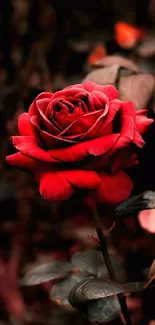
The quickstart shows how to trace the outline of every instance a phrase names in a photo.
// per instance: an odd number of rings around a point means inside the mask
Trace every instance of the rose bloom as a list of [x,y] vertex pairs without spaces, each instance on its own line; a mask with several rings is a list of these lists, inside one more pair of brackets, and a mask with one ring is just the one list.
[[88,81],[82,84],[73,85],[55,93],[44,92],[37,96],[30,106],[28,113],[21,114],[18,121],[18,125],[20,136],[14,136],[10,138],[18,152],[5,158],[8,163],[14,166],[30,171],[39,185],[39,190],[44,199],[52,201],[55,200],[67,200],[75,191],[79,190],[94,193],[94,197],[98,203],[116,204],[128,198],[131,192],[133,186],[132,181],[125,171],[129,167],[137,163],[137,156],[134,152],[134,148],[138,147],[142,148],[145,143],[142,136],[154,120],[146,118],[147,110],[136,111],[132,102],[126,102],[120,101],[118,92],[113,85],[102,86]]

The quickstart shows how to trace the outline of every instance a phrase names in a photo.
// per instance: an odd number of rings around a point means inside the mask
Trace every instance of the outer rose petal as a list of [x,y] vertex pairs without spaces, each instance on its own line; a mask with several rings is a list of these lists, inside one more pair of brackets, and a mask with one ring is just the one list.
[[151,233],[155,233],[155,209],[150,209],[152,210],[145,210],[140,212],[138,216],[138,219],[141,226],[143,228],[149,232]]
[[112,204],[116,205],[125,200],[128,198],[132,190],[133,186],[132,181],[128,175],[124,172],[123,171],[119,171],[112,175],[102,172],[99,174],[101,178],[101,181],[98,187],[97,192],[97,197],[100,203]]
[[21,168],[25,170],[29,170],[31,171],[35,170],[39,163],[35,160],[30,158],[23,155],[19,152],[17,153],[16,153],[6,157],[6,159],[7,163],[15,167]]
[[[40,100],[42,100],[40,99],[45,100],[47,106],[47,99],[49,104],[51,98],[53,95],[52,93],[48,92],[43,92],[39,94],[34,100],[30,106],[29,109],[28,113],[30,114],[30,117],[34,115],[37,115],[38,114],[38,110],[36,105],[36,101]],[[43,108],[44,106],[42,102]],[[40,104],[39,107],[40,109]]]
[[120,135],[118,134],[111,134],[113,135],[102,136],[102,137],[76,144],[72,146],[60,149],[56,149],[50,150],[48,151],[52,158],[56,159],[62,162],[73,162],[80,161],[91,155],[94,156],[98,156],[102,155],[106,153],[111,149],[113,148],[118,139]]
[[118,93],[117,89],[112,85],[103,86],[89,81],[87,81],[82,84],[74,84],[76,85],[66,87],[65,89],[55,93],[53,98],[69,96],[74,96],[80,92],[82,91],[85,92],[90,93],[94,91],[98,91],[103,93],[107,96],[109,100],[117,99],[119,94]]
[[112,173],[114,173],[118,170],[128,168],[137,164],[138,164],[137,154],[136,153],[132,153],[132,151],[130,147],[128,148],[124,148],[118,152],[115,156],[112,161],[111,168]]
[[109,85],[105,86],[99,85],[95,83],[89,82],[91,81],[85,81],[87,82],[83,83],[83,87],[88,91],[93,92],[91,91],[96,91],[103,92],[108,97],[110,101],[114,99],[117,99],[119,94],[118,93],[117,89],[112,85]]
[[119,97],[119,93],[118,91],[114,86],[110,85],[105,86],[99,85],[98,86],[97,90],[99,91],[103,91],[109,99],[109,101],[116,99],[120,98]]
[[31,136],[12,136],[11,139],[15,148],[19,150],[22,154],[28,157],[33,158],[42,162],[50,163],[55,162],[57,162],[57,160],[51,157],[48,152],[47,152],[40,148],[35,139],[35,137]]
[[134,137],[135,123],[136,114],[134,106],[132,102],[122,102],[121,109],[120,108],[121,116],[121,121],[122,127],[120,133],[120,137],[116,145],[116,148],[114,149],[120,149],[127,146],[130,142],[132,142]]
[[27,136],[32,136],[33,134],[33,129],[32,129],[29,117],[29,114],[27,113],[23,113],[19,116],[18,121],[18,129],[20,134],[24,136],[26,135]]
[[87,189],[91,190],[95,189],[98,185],[100,181],[100,179],[97,173],[92,171],[74,170],[68,170],[64,171],[41,171],[40,174],[36,173],[36,179],[38,179],[40,183],[40,193],[46,201],[47,200],[51,201],[55,200],[57,201],[66,200],[71,196],[76,188],[79,189]]
[[136,130],[135,129],[134,134],[133,143],[137,145],[139,148],[143,148],[143,147],[145,144],[145,142],[138,131]]
[[136,113],[136,127],[137,131],[141,134],[144,134],[146,131],[147,133],[147,131],[149,127],[154,121],[154,120],[150,118],[151,119],[147,118],[144,114],[139,114],[137,115]]

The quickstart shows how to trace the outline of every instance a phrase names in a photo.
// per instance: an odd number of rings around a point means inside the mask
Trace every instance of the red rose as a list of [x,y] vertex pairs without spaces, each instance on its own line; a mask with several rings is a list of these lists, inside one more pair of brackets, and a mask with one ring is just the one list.
[[89,82],[85,82],[87,83],[70,86],[61,91],[56,92],[55,94],[46,92],[42,93],[34,100],[29,109],[28,113],[24,113],[20,116],[18,125],[20,136],[14,136],[11,138],[14,145],[19,152],[7,157],[7,162],[11,165],[26,169],[32,172],[40,187],[40,192],[44,199],[51,200],[65,200],[69,198],[76,189],[95,190],[97,200],[109,203],[116,203],[120,202],[128,197],[132,189],[132,181],[123,170],[137,162],[137,157],[133,154],[131,143],[139,147],[144,147],[144,142],[141,136],[147,129],[154,120],[146,118],[146,110],[136,112],[132,102],[123,102],[118,99],[118,91],[112,85],[102,86]]

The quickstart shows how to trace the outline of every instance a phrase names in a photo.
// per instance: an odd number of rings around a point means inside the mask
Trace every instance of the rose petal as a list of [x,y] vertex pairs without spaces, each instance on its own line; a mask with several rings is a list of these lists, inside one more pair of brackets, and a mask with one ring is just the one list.
[[[85,103],[84,109],[85,107],[84,113],[94,112],[94,111],[98,110],[103,109],[103,104],[101,107],[101,101],[92,93],[94,92],[86,92],[86,89],[85,91],[81,91],[76,95],[75,96],[76,99],[80,99],[83,103]],[[104,102],[109,101],[107,97],[106,98],[105,93],[102,98],[104,97]]]
[[20,134],[24,136],[27,135],[25,136],[30,136],[28,135],[32,136],[33,134],[33,130],[30,123],[29,114],[27,113],[23,113],[19,116],[18,121],[18,129]]
[[131,148],[123,148],[123,149],[119,151],[113,159],[111,166],[111,170],[113,174],[114,173],[119,169],[123,169],[128,168],[137,164],[138,163],[137,154],[132,153]]
[[[99,85],[93,82],[87,81],[82,84],[77,84],[73,86],[70,86],[66,87],[63,91],[62,89],[61,94],[62,96],[65,89],[65,92],[64,94],[68,95],[68,94],[72,96],[73,95],[74,95],[81,90],[85,91],[89,93],[93,92],[95,90],[101,92],[102,92],[107,96],[109,100],[117,99],[119,95],[117,90],[113,85],[109,85],[105,86]],[[58,97],[59,94],[54,97],[54,98]],[[56,92],[59,93],[61,93],[60,92]]]
[[149,127],[154,121],[153,119],[149,118],[148,118],[143,114],[139,114],[137,115],[136,113],[136,127],[137,131],[141,134],[143,134],[147,132]]
[[48,152],[53,158],[58,160],[62,162],[74,162],[82,160],[88,156],[90,155],[94,156],[98,156],[103,154],[106,153],[114,146],[118,139],[120,135],[118,134],[114,134],[106,136],[105,136],[88,141],[82,142],[66,148],[49,150]]
[[36,175],[36,176],[39,180],[40,184],[40,193],[46,201],[47,200],[51,201],[56,200],[67,200],[73,193],[75,189],[75,188],[82,189],[89,189],[91,190],[96,188],[100,181],[100,179],[96,172],[91,171],[75,170],[68,170],[64,171],[46,171]]
[[36,99],[36,106],[38,109],[39,110],[46,114],[46,109],[49,103],[52,99],[53,93],[51,97],[50,95],[52,94],[48,93],[50,94],[49,97],[50,98]]
[[53,94],[49,92],[43,92],[39,94],[34,100],[30,106],[28,113],[30,114],[30,117],[34,115],[37,115],[38,114],[38,110],[36,105],[36,101],[37,101],[42,99],[46,101],[48,98],[48,102],[50,102],[51,97],[52,99]]
[[113,154],[112,150],[111,150],[106,153],[102,155],[95,157],[97,156],[88,156],[88,159],[85,160],[82,165],[83,167],[83,169],[88,170],[96,170],[96,171],[104,169],[105,166],[106,168],[109,164],[109,161]]
[[85,114],[81,116],[75,121],[71,124],[63,131],[60,134],[60,136],[65,136],[65,137],[69,135],[73,135],[74,134],[75,136],[82,133],[86,132],[91,126],[91,128],[95,125],[93,124],[98,122],[97,121],[105,117],[106,113],[107,113],[107,109],[103,109],[98,111]]
[[[93,124],[87,132],[81,136],[82,141],[91,139],[97,135],[97,137],[98,137],[112,133],[112,124],[111,122],[113,121],[114,117],[118,111],[121,106],[122,102],[118,100],[114,100],[109,103],[109,108],[107,105],[108,110],[108,114],[106,119],[104,123],[103,124],[102,116],[97,119],[99,120],[96,120],[95,124]],[[89,114],[93,114],[93,111],[92,113]],[[107,112],[107,109],[106,110]]]
[[45,145],[50,149],[51,148],[61,148],[65,146],[67,145],[65,144],[72,145],[70,144],[75,144],[78,142],[70,140],[69,140],[59,137],[57,137],[46,132],[41,130],[40,128],[39,121],[38,117],[35,115],[33,116],[32,116],[30,120],[34,128],[35,134],[36,134],[36,138],[38,138],[38,133],[40,136],[41,140],[43,140]]
[[49,153],[40,148],[38,143],[36,141],[35,137],[31,136],[12,136],[11,139],[15,148],[19,150],[22,154],[28,157],[33,158],[42,162],[52,163],[53,162],[57,162],[57,160],[50,156]]
[[[83,141],[95,138],[103,135],[107,135],[111,133],[112,133],[112,123],[110,123],[106,126],[105,124],[105,127],[101,127],[104,125],[104,121],[106,120],[105,113],[105,111],[103,114],[99,116],[99,117],[91,126],[86,133],[81,136],[80,139],[81,140]],[[105,106],[107,106],[107,110],[109,109],[108,105]],[[101,130],[102,128],[102,132]],[[106,108],[105,109],[106,111]]]
[[119,97],[119,93],[117,89],[112,85],[102,86],[98,85],[98,89],[99,91],[103,91],[106,95],[108,97],[109,101],[116,99],[120,98]]
[[132,142],[134,137],[135,123],[136,114],[133,103],[130,101],[131,102],[126,102],[122,103],[120,111],[121,113],[121,123],[122,127],[120,133],[120,137],[118,141],[117,142],[115,150],[116,149],[120,149],[127,146],[130,142]]
[[19,152],[17,153],[16,153],[6,157],[6,159],[7,163],[15,167],[25,169],[23,170],[27,170],[34,171],[38,164],[39,163],[35,160],[25,156]]
[[134,133],[133,143],[140,148],[144,148],[143,147],[145,144],[145,142],[139,133],[135,130]]
[[118,99],[119,94],[118,93],[117,89],[112,85],[103,86],[89,81],[85,81],[87,82],[83,83],[84,88],[88,91],[93,92],[91,91],[96,91],[103,92],[107,97],[110,101],[114,99]]
[[67,145],[70,145],[77,144],[77,141],[67,139],[59,137],[53,136],[55,135],[50,135],[50,134],[44,131],[40,130],[40,134],[42,139],[49,149],[56,148],[61,148]]
[[60,131],[55,125],[51,123],[42,111],[38,108],[39,113],[41,118],[41,122],[43,123],[45,127],[48,132],[54,135],[58,135],[60,132]]
[[151,233],[155,233],[155,209],[150,209],[152,210],[145,210],[140,212],[138,216],[139,224],[140,222],[141,227]]
[[99,202],[109,204],[118,204],[128,198],[132,190],[133,186],[132,181],[128,175],[124,172],[123,171],[119,171],[114,174],[108,174],[104,172],[102,172],[98,175],[101,177],[101,181],[98,187],[97,191],[97,195]]
[[[74,97],[74,96],[79,94],[82,90],[83,94],[84,94],[88,95],[88,91],[87,93],[86,91],[82,85],[82,84],[78,85],[75,85],[67,87],[62,90],[56,92],[53,96],[52,101],[58,98],[63,98],[67,99],[68,95],[70,97]],[[81,86],[82,87],[77,87],[77,86]]]
[[[122,106],[122,102],[116,99],[116,100],[111,101],[109,104],[109,109],[107,117],[105,121],[101,127],[98,131],[98,136],[101,136],[105,134],[105,130],[108,126],[109,124],[110,126],[113,121],[117,113],[121,107]],[[88,133],[87,134],[88,136]]]
[[136,117],[140,115],[144,115],[147,116],[148,114],[148,109],[143,109],[136,111]]

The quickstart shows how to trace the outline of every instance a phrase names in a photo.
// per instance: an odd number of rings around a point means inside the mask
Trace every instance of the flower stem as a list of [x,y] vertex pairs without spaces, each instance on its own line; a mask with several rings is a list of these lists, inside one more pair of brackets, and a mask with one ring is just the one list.
[[[103,235],[101,222],[100,219],[100,218],[96,209],[94,209],[93,212],[94,219],[95,223],[96,229],[97,234],[100,241],[100,245],[104,260],[109,274],[111,280],[117,282],[118,282],[112,265],[109,254],[108,249],[107,242],[105,236]],[[122,295],[118,294],[118,298],[121,308],[122,313],[125,321],[126,325],[132,325],[131,317],[130,316],[127,306],[126,301],[126,297]]]
[[144,289],[146,289],[152,282],[155,278],[155,275],[153,275],[151,279],[145,284]]

